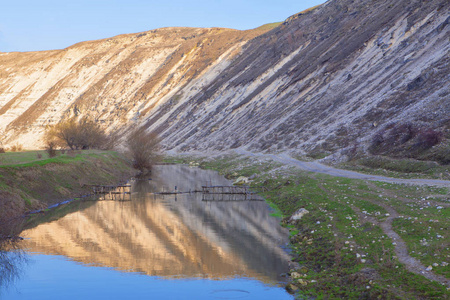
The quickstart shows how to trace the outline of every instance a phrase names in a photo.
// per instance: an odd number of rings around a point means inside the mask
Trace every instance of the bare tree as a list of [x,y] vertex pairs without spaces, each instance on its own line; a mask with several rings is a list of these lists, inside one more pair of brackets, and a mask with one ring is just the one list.
[[108,137],[100,126],[95,122],[87,118],[78,122],[73,118],[66,121],[61,122],[49,128],[46,134],[46,144],[53,143],[53,145],[62,147],[67,146],[72,150],[79,149],[88,149],[92,148],[99,149],[103,149],[108,143]]
[[51,144],[57,145],[61,147],[67,146],[71,148],[72,150],[75,149],[75,143],[76,143],[75,139],[77,134],[78,126],[74,118],[69,120],[61,122],[55,125],[48,128],[46,134],[46,143],[48,144],[53,143]]
[[152,132],[146,132],[145,128],[142,127],[135,130],[128,136],[127,143],[128,150],[133,161],[133,167],[141,172],[141,173],[150,172],[153,165],[160,160],[159,147],[160,140],[156,134]]
[[46,143],[45,150],[50,158],[55,157],[57,154],[56,149],[56,145],[54,141],[48,140]]

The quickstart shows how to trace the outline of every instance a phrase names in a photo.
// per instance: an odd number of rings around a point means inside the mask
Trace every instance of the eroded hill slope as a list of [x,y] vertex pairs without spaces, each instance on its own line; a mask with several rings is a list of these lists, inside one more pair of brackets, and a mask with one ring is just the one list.
[[217,78],[199,94],[179,104],[164,107],[172,113],[165,113],[165,120],[178,120],[174,122],[163,121],[154,111],[156,117],[150,120],[150,126],[162,132],[168,146],[183,150],[190,149],[223,149],[238,147],[245,147],[251,150],[334,151],[357,144],[368,145],[373,135],[388,124],[414,123],[418,127],[428,127],[448,132],[450,107],[449,94],[449,3],[445,1],[342,1],[331,1],[311,12],[290,17],[283,25],[264,35],[252,40],[245,52],[232,62],[224,76]]
[[61,51],[0,54],[0,92],[0,128],[4,129],[9,143],[17,141],[29,147],[39,145],[43,126],[71,115],[91,115],[111,130],[123,130],[137,124],[145,124],[149,129],[158,131],[167,150],[223,150],[240,147],[251,150],[288,151],[299,153],[324,151],[330,153],[364,151],[373,146],[374,137],[380,137],[380,145],[391,137],[393,145],[408,149],[435,133],[440,143],[448,144],[450,120],[449,24],[450,4],[446,0],[414,1],[332,0],[315,9],[292,16],[281,25],[263,35],[261,31],[238,31],[223,29],[162,29],[137,35],[127,35],[101,41],[82,43]]
[[[242,31],[217,28],[206,29],[196,28],[165,28],[137,34],[124,35],[98,41],[83,42],[63,50],[23,53],[0,53],[0,130],[4,131],[3,143],[11,144],[17,142],[28,148],[34,148],[42,145],[42,135],[46,126],[72,116],[92,116],[110,130],[116,130],[144,120],[146,115],[161,104],[171,100],[175,94],[194,79],[202,78],[202,84],[208,83],[210,79],[202,74],[218,65],[224,68],[248,40],[265,31],[263,30]],[[181,96],[174,97],[181,101]]]

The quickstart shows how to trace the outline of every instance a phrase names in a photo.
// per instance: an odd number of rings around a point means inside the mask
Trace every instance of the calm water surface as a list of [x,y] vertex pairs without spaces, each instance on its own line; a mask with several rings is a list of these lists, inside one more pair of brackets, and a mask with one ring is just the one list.
[[0,299],[293,299],[279,284],[284,279],[279,275],[289,270],[289,257],[283,246],[287,244],[288,232],[279,226],[279,220],[270,216],[270,212],[266,203],[261,201],[236,201],[244,199],[216,198],[212,201],[204,201],[201,194],[170,195],[154,195],[153,192],[177,190],[181,191],[198,190],[204,185],[231,185],[229,181],[214,172],[181,166],[157,166],[151,181],[133,181],[131,201],[96,201],[80,202],[60,207],[30,223],[21,234],[26,239],[19,244],[22,250],[10,252],[4,257],[13,266],[10,280],[0,280]]

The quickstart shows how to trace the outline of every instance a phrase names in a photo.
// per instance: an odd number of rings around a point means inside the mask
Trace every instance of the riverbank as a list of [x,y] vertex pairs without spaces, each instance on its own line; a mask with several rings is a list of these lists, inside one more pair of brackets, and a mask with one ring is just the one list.
[[9,230],[8,225],[9,221],[22,215],[28,211],[42,209],[59,202],[91,193],[91,189],[86,185],[101,184],[106,185],[119,183],[131,177],[135,172],[128,161],[115,151],[84,150],[80,151],[60,153],[57,157],[50,158],[44,151],[33,151],[18,153],[0,153],[0,221],[3,235],[7,235]]
[[[198,162],[201,167],[217,170],[228,178],[244,176],[251,179],[250,185],[266,190],[262,194],[276,210],[276,214],[283,218],[283,224],[290,229],[293,260],[299,264],[291,273],[292,282],[287,288],[300,297],[337,297],[351,299],[357,298],[428,299],[444,299],[449,296],[449,282],[450,272],[448,262],[450,256],[448,230],[450,192],[447,187],[435,187],[424,185],[408,185],[341,177],[305,171],[293,165],[262,156],[243,156],[238,154],[205,158],[200,156],[180,156],[170,158],[174,162]],[[289,221],[289,217],[303,207],[307,212],[299,221]]]

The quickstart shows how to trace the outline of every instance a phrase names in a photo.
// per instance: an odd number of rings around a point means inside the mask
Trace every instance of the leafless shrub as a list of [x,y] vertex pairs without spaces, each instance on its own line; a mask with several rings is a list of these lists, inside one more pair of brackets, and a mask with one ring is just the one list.
[[413,138],[417,135],[417,128],[415,128],[412,124],[408,123],[404,124],[401,124],[396,127],[392,128],[391,135],[395,137],[399,144],[403,144],[407,142]]
[[37,153],[37,155],[36,155],[38,159],[42,159],[42,154],[41,153]]
[[396,147],[400,147],[412,139],[416,136],[418,131],[416,127],[409,123],[401,124],[389,123],[385,128],[380,130],[373,136],[371,144],[369,148],[370,152],[374,154],[379,154],[390,150]]
[[441,142],[443,136],[441,132],[436,131],[432,129],[423,129],[421,130],[420,130],[417,136],[415,146],[420,148],[423,149],[428,149]]
[[0,147],[0,153],[5,153],[6,151],[4,147]]
[[80,135],[78,137],[78,149],[103,149],[108,140],[107,136],[102,128],[92,120],[85,120],[80,123],[79,127],[79,131]]
[[72,149],[76,148],[75,147],[75,142],[76,138],[75,138],[78,134],[78,125],[74,119],[69,119],[71,120],[64,121],[57,124],[48,128],[47,129],[45,138],[46,140],[46,144],[55,144],[60,147],[62,147],[66,145]]
[[160,140],[156,134],[152,132],[146,132],[145,128],[139,128],[135,130],[128,136],[127,143],[128,150],[133,162],[133,167],[143,173],[147,171],[151,171],[152,165],[156,163],[160,159],[159,150],[159,144]]
[[45,151],[47,152],[49,157],[55,157],[57,154],[55,147],[56,149],[56,143],[53,141],[48,141],[46,147],[45,146]]
[[74,118],[61,122],[47,129],[46,137],[47,143],[53,142],[55,146],[63,147],[68,146],[71,150],[80,149],[103,149],[105,144],[107,144],[108,138],[103,129],[95,122],[89,119],[84,119],[78,122]]
[[408,123],[390,123],[376,133],[373,137],[368,149],[371,154],[380,155],[385,155],[397,158],[404,158],[404,157],[437,161],[443,164],[447,164],[449,160],[448,147],[443,146],[433,147],[439,144],[444,140],[444,133],[435,129],[427,127],[421,127]]
[[16,145],[12,145],[9,150],[12,152],[19,152],[23,150],[23,146],[20,144],[14,144]]

